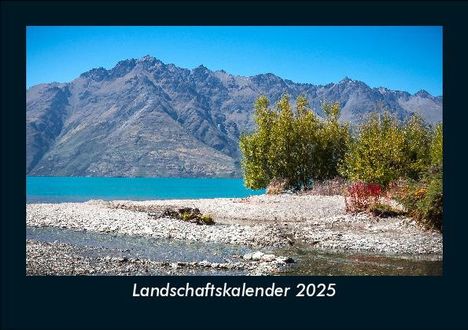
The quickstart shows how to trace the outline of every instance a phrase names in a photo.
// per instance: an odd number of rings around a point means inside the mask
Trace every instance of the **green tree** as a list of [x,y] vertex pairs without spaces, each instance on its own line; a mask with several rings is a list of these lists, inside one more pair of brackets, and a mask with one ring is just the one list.
[[312,185],[312,179],[316,179],[319,166],[319,149],[318,142],[320,126],[320,123],[318,118],[313,111],[310,110],[308,102],[304,96],[299,96],[296,102],[297,116],[295,124],[298,143],[298,158],[297,162],[298,178],[304,188]]
[[289,98],[286,94],[277,102],[277,118],[272,124],[270,128],[271,145],[268,154],[270,172],[273,178],[289,180],[291,185],[295,186],[297,183],[297,172],[298,150],[297,130],[296,128],[294,114],[290,105]]
[[430,165],[426,168],[422,177],[419,181],[411,180],[407,183],[402,192],[397,198],[405,207],[410,215],[422,224],[428,227],[437,228],[442,230],[443,220],[443,139],[442,124],[438,124],[434,129],[431,135],[432,138],[429,145],[430,161]]
[[253,189],[260,189],[266,187],[270,181],[272,176],[271,170],[269,164],[269,154],[271,147],[271,127],[276,121],[277,114],[269,108],[269,101],[264,95],[255,102],[255,112],[254,119],[257,125],[257,129],[255,133],[242,135],[240,139],[240,147],[243,157],[242,164],[244,171],[245,185]]
[[430,149],[432,134],[430,128],[426,125],[421,117],[417,115],[413,115],[405,122],[403,128],[404,140],[404,153],[406,157],[405,171],[404,176],[413,180],[420,180],[430,164]]
[[349,146],[350,139],[349,128],[349,124],[341,124],[338,122],[341,110],[339,103],[325,103],[322,107],[326,117],[319,130],[317,139],[318,143],[318,151],[316,156],[318,164],[314,179],[319,180],[331,179],[339,175],[338,168],[339,165],[343,159]]
[[442,124],[438,124],[435,128],[430,148],[430,153],[431,165],[426,175],[426,182],[428,182],[427,191],[423,199],[418,206],[423,220],[431,226],[438,228],[442,230],[443,222],[443,129]]
[[437,167],[441,169],[442,171],[443,163],[443,129],[442,124],[437,124],[435,127],[433,136],[430,148],[430,154],[431,166]]
[[385,111],[382,115],[376,114],[371,114],[367,121],[359,127],[357,135],[351,143],[340,169],[340,174],[353,181],[363,181],[369,183],[378,183],[386,187],[390,182],[401,178],[419,181],[424,177],[431,163],[431,156],[432,152],[437,158],[437,152],[441,152],[441,148],[431,147],[431,142],[435,133],[426,125],[420,116],[414,115],[402,123]]
[[345,177],[353,181],[363,181],[369,183],[377,183],[385,186],[394,180],[398,179],[405,171],[405,167],[406,157],[404,148],[405,142],[405,136],[397,120],[388,113],[382,115],[372,114],[367,121],[359,128],[358,135],[351,143],[349,150],[344,157],[344,161],[340,167],[340,173]]
[[339,104],[324,105],[324,112],[328,115],[325,120],[321,121],[310,108],[306,98],[302,96],[297,98],[295,112],[291,106],[289,97],[285,94],[277,103],[274,110],[270,109],[268,100],[264,97],[260,97],[255,104],[255,120],[257,127],[254,133],[243,135],[240,140],[240,147],[242,154],[242,165],[244,170],[245,186],[255,189],[264,188],[274,180],[281,180],[287,182],[288,188],[301,189],[309,187],[313,180],[322,180],[336,176],[338,164],[344,156],[349,140],[349,127],[338,122],[340,111]]

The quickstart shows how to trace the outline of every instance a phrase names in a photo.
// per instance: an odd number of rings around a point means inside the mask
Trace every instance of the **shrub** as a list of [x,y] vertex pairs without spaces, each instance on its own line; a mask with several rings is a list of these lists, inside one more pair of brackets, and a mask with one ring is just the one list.
[[442,125],[440,124],[435,127],[429,148],[430,164],[420,181],[401,182],[396,186],[400,186],[396,191],[395,197],[404,205],[410,215],[421,224],[429,228],[436,228],[442,231],[443,225],[443,134]]
[[422,118],[416,115],[411,116],[408,120],[402,123],[388,113],[382,115],[372,114],[367,121],[359,129],[356,138],[350,143],[350,147],[339,169],[340,174],[353,181],[376,182],[386,187],[392,182],[402,177],[414,180],[420,180],[424,175],[431,162],[430,153],[431,137],[432,133],[430,129],[424,122]]
[[309,107],[307,100],[303,97],[297,97],[295,110],[290,106],[289,97],[285,95],[278,102],[275,108],[271,110],[267,97],[260,97],[255,104],[255,115],[256,129],[253,133],[242,135],[240,139],[240,148],[242,155],[242,165],[244,172],[244,184],[251,189],[258,189],[265,188],[272,182],[284,181],[289,186],[284,189],[299,190],[309,188],[314,180],[322,180],[334,178],[338,173],[338,166],[346,152],[349,140],[349,130],[347,125],[343,125],[338,122],[340,111],[339,104],[324,104],[323,108],[327,118],[321,121]]
[[202,214],[198,208],[183,207],[185,208],[180,208],[176,209],[168,208],[162,213],[162,217],[166,217],[165,216],[193,223],[200,225],[211,225],[215,224],[214,220],[210,215]]
[[417,216],[423,224],[429,227],[433,227],[442,230],[443,220],[443,195],[442,178],[440,174],[440,177],[434,177],[429,181],[425,195],[419,203],[417,208],[418,212]]
[[430,228],[434,228],[442,230],[443,221],[443,198],[442,177],[442,173],[435,173],[430,176],[428,174],[421,182],[407,182],[404,187],[399,189],[398,194],[395,195],[395,198],[404,205],[409,215],[415,219],[419,223],[425,227]]
[[210,215],[205,214],[201,216],[200,219],[205,225],[211,225],[215,224],[214,220],[213,219]]
[[405,158],[402,165],[403,169],[402,175],[407,178],[414,180],[421,180],[429,166],[431,161],[430,154],[431,137],[432,133],[428,126],[426,125],[421,117],[417,115],[413,115],[406,121],[402,127],[404,139],[403,151]]
[[405,142],[403,133],[396,119],[386,112],[381,117],[376,114],[372,114],[367,121],[359,129],[357,137],[351,142],[350,147],[344,158],[344,160],[340,167],[340,173],[345,177],[352,181],[373,182],[385,186],[397,179],[404,173],[404,164],[405,160],[404,145]]
[[369,211],[372,206],[378,203],[380,197],[382,197],[382,189],[381,185],[377,184],[371,184],[362,182],[358,182],[349,186],[347,190],[347,196],[345,196],[346,209],[348,213],[349,212],[355,213],[365,211]]
[[183,212],[179,214],[181,215],[180,216],[181,220],[185,221],[189,221],[195,218],[196,217],[192,214],[194,213],[188,212]]
[[275,179],[271,181],[271,182],[267,187],[266,189],[266,193],[272,195],[280,194],[288,190],[289,185],[288,181],[285,179]]
[[323,111],[326,115],[325,119],[322,123],[317,131],[317,145],[314,151],[316,155],[315,159],[316,165],[313,177],[314,181],[319,181],[330,180],[339,176],[339,165],[342,161],[348,149],[351,138],[348,125],[339,124],[338,120],[340,115],[340,108],[339,103],[324,103],[322,106]]
[[431,166],[434,167],[439,168],[442,173],[443,161],[443,129],[442,124],[437,124],[434,130],[434,134],[431,142],[430,149],[430,154]]

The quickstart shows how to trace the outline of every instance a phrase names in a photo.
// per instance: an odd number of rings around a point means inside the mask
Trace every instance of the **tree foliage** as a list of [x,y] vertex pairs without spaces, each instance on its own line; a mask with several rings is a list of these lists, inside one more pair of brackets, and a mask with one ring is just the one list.
[[349,139],[349,130],[347,125],[343,125],[338,122],[340,111],[339,104],[325,104],[323,107],[326,117],[323,121],[311,110],[306,98],[301,96],[297,98],[295,110],[291,106],[289,97],[285,94],[277,103],[275,107],[271,108],[268,99],[262,95],[255,103],[255,120],[257,127],[253,133],[243,135],[240,140],[240,147],[243,157],[242,162],[244,173],[245,185],[250,188],[255,189],[265,188],[272,180],[281,180],[286,182],[289,189],[301,189],[309,187],[313,180],[322,180],[335,177],[338,173],[338,165],[346,152]]
[[386,113],[382,116],[373,113],[367,121],[359,128],[358,135],[352,142],[348,151],[340,168],[340,173],[352,181],[360,181],[385,185],[401,176],[403,172],[402,164],[405,157],[403,150],[404,144],[404,138],[396,120]]
[[420,182],[415,185],[419,190],[416,192],[421,192],[414,201],[414,204],[407,204],[406,206],[415,218],[428,227],[434,227],[442,230],[443,222],[443,138],[442,125],[438,124],[435,128],[431,143],[430,144],[430,165],[426,171]]
[[359,127],[357,136],[353,139],[340,167],[341,174],[352,181],[361,181],[371,183],[376,183],[386,186],[391,182],[403,177],[415,180],[420,180],[430,163],[430,145],[432,132],[420,117],[412,116],[406,122],[402,123],[388,113],[381,114],[371,114],[367,121]]
[[414,180],[420,180],[424,174],[431,162],[430,151],[430,147],[433,133],[429,127],[425,124],[423,119],[420,116],[412,115],[409,120],[405,122],[402,128],[404,137],[404,149],[403,151],[406,157],[404,167],[405,165],[405,177]]
[[443,156],[442,143],[442,124],[437,125],[433,130],[427,126],[420,117],[414,116],[401,123],[389,114],[380,116],[373,114],[359,129],[357,136],[353,139],[340,167],[340,173],[351,181],[360,181],[368,183],[377,183],[385,187],[390,185],[390,189],[397,189],[395,196],[405,207],[409,214],[419,222],[429,227],[442,228],[443,202],[443,178],[442,160]]
[[438,124],[435,128],[433,137],[430,148],[430,152],[431,166],[438,167],[439,167],[442,172],[443,162],[443,129],[442,124]]
[[[380,214],[392,214],[387,205],[380,205],[374,197],[384,192],[390,194],[404,205],[408,213],[418,221],[430,227],[442,228],[443,200],[443,149],[442,124],[432,127],[427,126],[421,117],[414,115],[403,123],[388,113],[370,115],[367,120],[357,128],[356,134],[351,137],[349,127],[339,122],[340,106],[336,103],[322,105],[325,118],[318,117],[310,108],[306,98],[298,96],[294,110],[286,94],[272,108],[267,97],[262,96],[255,102],[255,114],[256,130],[250,134],[245,134],[240,138],[245,185],[250,188],[257,189],[269,187],[278,192],[288,189],[299,189],[310,188],[313,183],[341,176],[351,182],[349,193],[358,202],[350,205],[364,205],[370,210],[369,204]],[[374,199],[372,203],[363,203],[369,194]],[[377,193],[376,187],[385,188]]]

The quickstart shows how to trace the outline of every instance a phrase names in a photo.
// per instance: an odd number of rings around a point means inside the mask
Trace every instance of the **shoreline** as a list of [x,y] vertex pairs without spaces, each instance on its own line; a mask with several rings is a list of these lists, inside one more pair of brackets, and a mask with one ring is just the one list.
[[[76,230],[188,241],[206,243],[210,242],[246,246],[257,249],[270,247],[279,248],[300,244],[324,251],[338,251],[361,252],[392,255],[429,256],[442,261],[443,249],[442,233],[434,230],[424,230],[411,219],[405,217],[387,218],[376,218],[366,214],[346,214],[343,196],[328,196],[283,194],[281,195],[257,195],[245,198],[224,198],[172,200],[130,201],[106,201],[98,200],[76,203],[26,203],[26,225],[32,227],[56,227]],[[199,225],[171,218],[155,218],[154,213],[168,207],[186,207],[199,208],[203,214],[209,214],[215,221],[214,225]]]
[[187,262],[175,261],[158,261],[146,258],[128,257],[124,255],[119,256],[101,255],[110,252],[103,248],[76,246],[67,243],[51,242],[44,242],[27,239],[26,244],[26,275],[39,275],[70,276],[83,275],[112,276],[159,276],[192,275],[206,276],[215,275],[244,275],[251,276],[279,274],[288,268],[288,263],[284,261],[284,257],[277,257],[271,260],[246,260],[242,258],[226,262],[194,261]]

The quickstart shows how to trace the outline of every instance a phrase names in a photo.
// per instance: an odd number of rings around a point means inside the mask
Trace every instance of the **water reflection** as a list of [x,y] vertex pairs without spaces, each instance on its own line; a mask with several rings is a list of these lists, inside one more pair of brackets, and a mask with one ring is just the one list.
[[398,276],[411,276],[426,275],[437,276],[442,275],[442,267],[443,261],[433,256],[421,256],[417,257],[413,256],[379,255],[367,253],[322,252],[306,247],[303,246],[292,249],[283,250],[295,255],[298,261],[295,266],[286,272],[285,275],[308,275],[331,276],[359,276],[366,275],[377,276],[381,275]]

